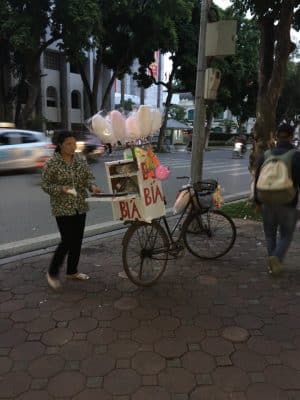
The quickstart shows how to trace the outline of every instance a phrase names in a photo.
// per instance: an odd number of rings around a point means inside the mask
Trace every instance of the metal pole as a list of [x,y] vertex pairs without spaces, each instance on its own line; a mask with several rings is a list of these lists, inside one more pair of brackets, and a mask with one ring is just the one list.
[[211,0],[201,0],[201,12],[200,25],[198,49],[197,71],[195,97],[195,110],[192,143],[191,173],[192,184],[202,179],[203,163],[203,153],[205,145],[205,123],[206,115],[204,95],[205,72],[206,68],[205,43],[206,41],[206,31],[208,15],[208,11],[211,4]]

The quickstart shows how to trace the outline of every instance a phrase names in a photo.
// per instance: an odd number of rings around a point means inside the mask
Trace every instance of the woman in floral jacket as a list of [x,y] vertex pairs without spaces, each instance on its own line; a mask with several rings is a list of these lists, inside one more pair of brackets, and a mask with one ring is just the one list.
[[94,184],[94,178],[90,169],[85,160],[81,159],[75,152],[76,148],[76,140],[73,132],[61,131],[56,138],[56,147],[54,155],[46,164],[42,173],[42,189],[50,195],[50,201],[52,213],[55,216],[61,237],[61,241],[56,249],[50,264],[47,275],[48,284],[54,289],[59,289],[61,285],[58,277],[60,269],[67,255],[67,278],[83,280],[89,279],[88,275],[78,272],[77,268],[79,261],[87,211],[88,207],[86,200],[88,196],[87,189],[94,193],[101,193],[100,188]]

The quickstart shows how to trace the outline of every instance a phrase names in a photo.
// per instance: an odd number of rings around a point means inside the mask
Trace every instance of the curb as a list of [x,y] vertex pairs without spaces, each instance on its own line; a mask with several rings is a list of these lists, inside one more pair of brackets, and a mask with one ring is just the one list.
[[[4,244],[0,246],[0,259],[14,256],[33,251],[46,249],[50,247],[56,246],[59,242],[61,236],[57,233],[53,234],[45,235],[37,237]],[[124,224],[118,221],[110,221],[108,222],[102,223],[88,226],[85,228],[84,239],[94,236],[121,229]]]
[[[60,237],[58,233],[37,237],[8,243],[0,245],[0,265],[13,261],[12,258],[27,258],[34,255],[47,253],[53,251],[55,246],[59,243]],[[84,243],[88,241],[96,240],[98,236],[104,235],[110,233],[119,233],[127,229],[123,222],[115,221],[110,221],[108,222],[87,226],[86,225],[83,242]],[[247,192],[242,192],[231,195],[224,196],[225,203],[228,203],[238,201],[247,198],[250,192],[246,191]],[[166,217],[173,217],[173,211],[171,207],[166,210]]]

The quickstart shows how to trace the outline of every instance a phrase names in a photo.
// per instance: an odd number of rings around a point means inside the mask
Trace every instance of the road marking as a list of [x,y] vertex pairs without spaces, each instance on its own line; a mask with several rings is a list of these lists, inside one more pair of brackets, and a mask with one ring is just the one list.
[[[239,172],[244,174],[246,172],[241,171],[242,168],[232,168],[230,169],[222,169],[216,170],[208,169],[208,171],[215,174],[215,173],[219,173],[230,172],[239,171]],[[231,175],[230,173],[229,175]]]
[[250,190],[246,191],[245,191],[233,194],[227,195],[223,195],[224,200],[230,200],[236,198],[242,198],[246,196],[249,196],[250,194]]
[[248,175],[251,175],[249,171],[245,171],[245,172],[236,173],[228,174],[231,176]]
[[[233,164],[223,163],[215,164],[217,163],[212,164],[208,164],[204,163],[203,166],[205,168],[236,168],[234,167],[241,168],[248,168],[248,167],[242,164]],[[188,163],[182,163],[176,162],[178,163],[173,162],[175,163],[171,163],[165,164],[170,168],[177,168],[189,166],[192,164]]]

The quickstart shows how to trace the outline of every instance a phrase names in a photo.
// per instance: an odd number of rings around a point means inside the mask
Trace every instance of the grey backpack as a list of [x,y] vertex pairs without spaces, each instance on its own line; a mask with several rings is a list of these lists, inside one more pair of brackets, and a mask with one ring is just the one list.
[[258,200],[263,203],[270,204],[286,204],[291,202],[294,198],[296,194],[296,189],[293,184],[291,170],[292,159],[297,150],[296,149],[292,149],[281,155],[272,155],[271,150],[267,150],[265,153],[265,160],[260,170],[259,178],[258,178],[256,186]]

